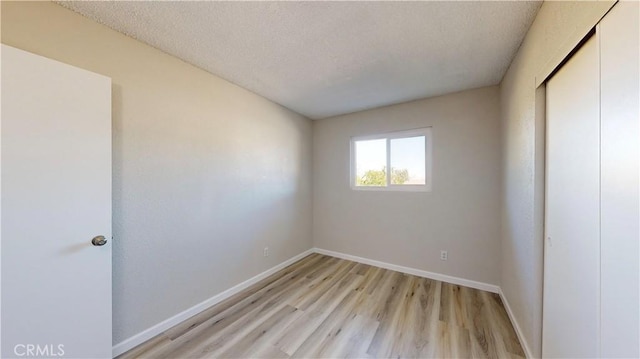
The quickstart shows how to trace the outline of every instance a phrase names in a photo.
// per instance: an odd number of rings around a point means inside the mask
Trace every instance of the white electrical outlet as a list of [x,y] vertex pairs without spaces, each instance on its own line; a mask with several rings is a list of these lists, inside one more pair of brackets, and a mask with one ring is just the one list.
[[265,247],[263,252],[263,256],[266,257],[270,256],[269,255],[269,247]]
[[440,259],[444,261],[448,260],[448,252],[445,250],[441,250],[440,255]]

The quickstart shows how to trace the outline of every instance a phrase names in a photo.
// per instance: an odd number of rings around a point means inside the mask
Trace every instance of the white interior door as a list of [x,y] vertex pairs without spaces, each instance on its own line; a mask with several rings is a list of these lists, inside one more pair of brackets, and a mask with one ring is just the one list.
[[543,337],[543,357],[548,358],[560,357],[564,358],[595,357],[599,356],[600,234],[600,96],[599,53],[597,40],[594,35],[578,51],[547,83],[546,91],[547,129],[546,210],[544,266]]
[[[1,136],[1,256],[2,282],[1,313],[2,357],[63,357],[90,358],[111,357],[111,298],[111,81],[106,77],[7,46],[2,45],[1,60],[2,81]],[[101,234],[109,241],[103,246],[91,245],[92,238]]]

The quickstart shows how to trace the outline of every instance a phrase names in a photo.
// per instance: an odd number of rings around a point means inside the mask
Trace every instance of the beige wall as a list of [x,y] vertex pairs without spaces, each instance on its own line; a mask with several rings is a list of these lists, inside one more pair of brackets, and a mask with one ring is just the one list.
[[[499,282],[499,244],[500,145],[498,87],[489,87],[321,120],[313,122],[313,180],[314,184],[313,225],[314,245],[320,248],[428,271],[494,284]],[[397,192],[355,191],[350,188],[349,178],[350,160],[350,137],[355,136],[418,128],[432,125],[433,147],[433,188],[431,192]],[[441,248],[449,251],[449,261],[440,261],[439,255]]]
[[[252,93],[50,2],[13,3],[2,1],[2,43],[32,52],[111,77],[113,81],[113,204],[114,344],[124,340],[311,247],[311,121]],[[265,246],[270,246],[270,257],[264,258],[262,254]]]
[[[613,1],[587,2],[551,2],[544,3],[500,86],[500,97],[503,145],[502,172],[502,251],[501,286],[505,296],[523,333],[526,345],[534,356],[539,357],[541,353],[543,208],[544,180],[544,128],[539,122],[545,119],[539,113],[545,109],[539,103],[544,100],[544,91],[536,91],[536,85],[542,82],[588,31],[593,27],[612,5]],[[536,110],[536,96],[539,100]]]

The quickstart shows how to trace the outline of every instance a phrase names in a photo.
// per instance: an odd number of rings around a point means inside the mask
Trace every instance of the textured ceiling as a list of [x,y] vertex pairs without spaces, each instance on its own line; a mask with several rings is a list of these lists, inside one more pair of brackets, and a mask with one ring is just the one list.
[[60,4],[130,36],[184,60],[306,116],[316,119],[432,96],[499,83],[540,6],[541,1],[461,2],[285,2],[131,1],[104,2],[100,1],[73,1]]

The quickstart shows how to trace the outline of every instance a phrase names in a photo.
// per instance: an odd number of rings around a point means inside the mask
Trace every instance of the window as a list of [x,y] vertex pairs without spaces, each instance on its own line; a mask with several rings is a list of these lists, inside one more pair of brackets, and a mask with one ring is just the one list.
[[429,191],[431,187],[431,128],[420,129],[369,136],[355,137],[351,138],[351,185],[352,189],[375,190],[392,190]]

